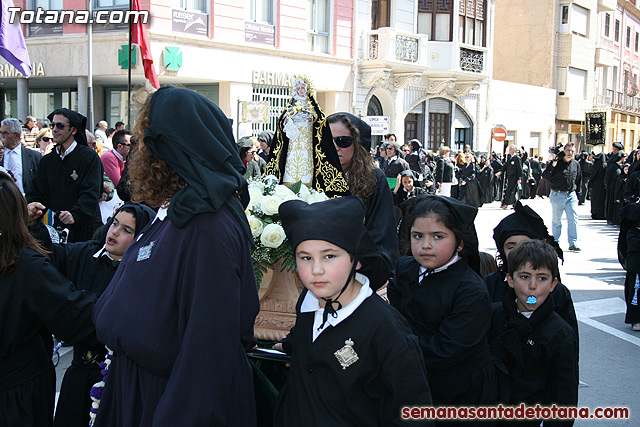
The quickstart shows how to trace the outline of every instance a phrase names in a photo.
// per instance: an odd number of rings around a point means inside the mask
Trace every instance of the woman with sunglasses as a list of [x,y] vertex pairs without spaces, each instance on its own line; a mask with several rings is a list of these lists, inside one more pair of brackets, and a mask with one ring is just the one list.
[[50,128],[44,128],[38,132],[35,138],[35,144],[39,147],[40,151],[43,156],[51,152],[55,144],[54,145],[53,139],[53,135]]
[[393,199],[391,192],[384,173],[381,169],[374,167],[372,158],[369,152],[371,144],[371,127],[355,115],[344,112],[331,114],[327,119],[340,162],[352,195],[360,196],[366,207],[365,225],[386,261],[393,267],[397,259],[398,253],[398,246]]

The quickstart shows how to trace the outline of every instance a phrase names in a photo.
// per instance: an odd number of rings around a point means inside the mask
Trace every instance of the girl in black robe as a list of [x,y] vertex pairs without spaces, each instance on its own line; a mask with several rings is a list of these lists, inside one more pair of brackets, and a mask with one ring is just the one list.
[[601,220],[606,219],[605,210],[605,190],[604,186],[605,164],[605,157],[604,153],[600,153],[595,156],[593,165],[591,178],[588,185],[590,189],[591,201],[591,215],[592,219]]
[[622,171],[622,167],[620,163],[624,157],[624,153],[621,151],[612,154],[611,158],[607,162],[604,181],[605,195],[605,215],[608,225],[613,225],[618,224],[615,217],[615,212],[616,182]]
[[[506,217],[495,227],[493,236],[497,250],[497,258],[499,262],[499,270],[489,274],[484,278],[492,303],[501,303],[504,296],[510,289],[506,277],[508,271],[507,256],[515,244],[521,241],[534,239],[543,240],[553,247],[561,260],[563,260],[563,251],[548,232],[543,220],[533,209],[518,202],[514,207],[514,212]],[[555,310],[572,328],[578,337],[578,325],[571,294],[568,288],[562,284],[559,277],[557,287],[550,293]]]
[[[107,231],[105,237],[99,240],[62,245],[53,244],[52,262],[58,271],[75,284],[77,289],[85,289],[99,297],[106,288],[114,275],[124,251],[128,245],[122,244],[120,239],[132,235],[126,240],[133,240],[155,215],[155,211],[144,205],[128,203],[118,209],[105,227]],[[102,380],[99,364],[106,357],[106,349],[101,343],[92,345],[75,345],[72,364],[65,373],[57,406],[54,427],[86,427],[89,423],[89,413],[91,405],[89,394],[93,385]],[[126,222],[126,213],[134,218],[133,229]],[[112,250],[114,246],[108,244],[114,241],[118,242],[118,247]]]
[[[96,296],[86,291],[76,291],[71,283],[54,268],[46,257],[44,251],[29,233],[26,224],[28,213],[27,205],[19,189],[8,175],[0,172],[0,426],[29,426],[48,427],[53,425],[53,418],[55,391],[55,371],[51,360],[52,350],[51,333],[67,341],[91,341],[94,331],[91,315]],[[44,206],[33,203],[28,209],[32,214],[41,213]]]
[[498,398],[498,381],[496,367],[487,342],[487,333],[490,326],[491,310],[487,290],[478,273],[479,269],[478,241],[473,222],[477,212],[476,208],[444,196],[422,195],[408,200],[403,206],[405,219],[401,227],[401,232],[404,239],[411,242],[412,256],[401,257],[397,265],[394,277],[388,287],[389,302],[406,317],[414,333],[418,336],[428,374],[434,405],[450,405],[473,406],[495,404]]
[[619,224],[621,220],[620,213],[621,209],[627,204],[624,198],[624,190],[629,177],[628,173],[630,164],[625,163],[622,168],[621,173],[618,177],[615,185],[614,206],[613,221],[615,224]]

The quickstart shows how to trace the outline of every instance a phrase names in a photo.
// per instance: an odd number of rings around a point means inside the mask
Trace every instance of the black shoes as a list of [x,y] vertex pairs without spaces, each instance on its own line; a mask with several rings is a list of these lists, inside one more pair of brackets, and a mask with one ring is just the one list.
[[573,245],[569,247],[569,251],[574,252],[580,252],[581,250],[581,249],[574,245]]

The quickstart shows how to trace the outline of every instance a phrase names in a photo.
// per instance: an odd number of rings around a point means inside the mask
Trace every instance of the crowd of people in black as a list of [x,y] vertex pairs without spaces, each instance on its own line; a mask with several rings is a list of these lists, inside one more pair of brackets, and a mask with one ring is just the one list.
[[[247,178],[284,170],[289,142],[279,130],[235,139],[226,115],[214,103],[190,90],[166,87],[145,97],[132,135],[113,146],[128,147],[117,192],[125,202],[104,225],[97,209],[103,191],[104,169],[98,156],[88,145],[84,116],[64,108],[51,113],[54,148],[41,159],[30,181],[20,188],[14,175],[15,161],[0,172],[0,425],[54,425],[54,373],[51,363],[51,332],[75,344],[73,365],[65,377],[55,416],[55,425],[87,425],[89,418],[97,426],[169,425],[269,425],[272,417],[277,425],[402,425],[402,406],[471,406],[527,403],[577,405],[578,369],[578,327],[570,291],[561,283],[558,264],[564,253],[539,216],[519,200],[549,196],[552,189],[544,171],[557,166],[510,144],[506,154],[475,155],[469,146],[454,153],[443,145],[436,154],[425,150],[418,139],[401,146],[392,133],[371,153],[371,129],[362,119],[345,112],[325,117],[311,98],[309,120],[322,144],[346,188],[344,196],[311,205],[301,201],[283,201],[279,212],[305,288],[296,307],[297,322],[288,339],[276,345],[292,354],[291,375],[266,424],[254,378],[262,374],[246,355],[254,348],[253,325],[260,308],[251,255],[253,236],[244,212],[248,204]],[[580,154],[580,204],[591,198],[593,218],[621,224],[621,260],[627,268],[628,321],[640,327],[640,311],[637,306],[640,268],[640,210],[635,209],[640,195],[640,173],[637,151],[626,157],[618,150],[605,160],[603,155]],[[515,210],[493,229],[498,259],[479,252],[474,220],[479,206],[496,201]],[[49,207],[69,230],[72,243],[59,243],[40,219]],[[19,139],[19,132],[3,121],[3,140]],[[389,305],[375,293],[387,284]],[[95,381],[101,386],[88,397]],[[28,171],[20,166],[19,179]]]

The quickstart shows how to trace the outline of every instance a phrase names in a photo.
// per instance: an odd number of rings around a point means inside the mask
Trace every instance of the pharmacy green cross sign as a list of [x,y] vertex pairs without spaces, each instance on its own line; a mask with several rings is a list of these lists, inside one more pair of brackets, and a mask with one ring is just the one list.
[[179,47],[166,46],[164,53],[164,63],[166,70],[171,71],[178,71],[182,66],[182,54]]
[[[123,69],[129,69],[129,60],[128,49],[129,45],[121,45],[121,47],[118,51],[118,65]],[[137,55],[136,46],[132,46],[131,58],[133,67],[131,68],[134,69],[137,64]]]

